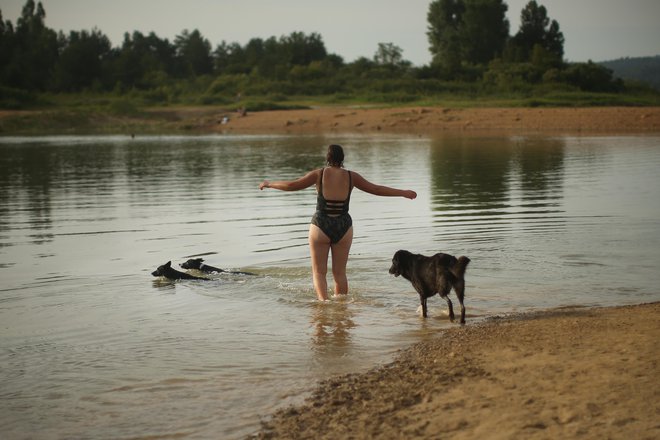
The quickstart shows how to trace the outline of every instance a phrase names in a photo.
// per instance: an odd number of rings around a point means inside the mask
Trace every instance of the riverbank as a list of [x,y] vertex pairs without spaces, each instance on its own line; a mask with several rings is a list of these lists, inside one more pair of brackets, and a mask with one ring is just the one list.
[[529,133],[533,132],[554,133],[605,133],[660,132],[660,107],[610,107],[588,108],[454,108],[424,107],[376,108],[337,108],[325,107],[306,110],[266,111],[239,116],[227,115],[229,120],[224,124],[208,126],[208,130],[233,133],[267,133],[366,132],[390,132],[413,133],[453,132]]
[[256,436],[261,439],[418,438],[422,439],[449,438],[455,439],[564,438],[660,438],[660,364],[660,302],[643,305],[608,308],[562,308],[543,312],[489,320],[484,323],[451,328],[429,341],[419,343],[401,352],[395,361],[362,374],[353,374],[323,381],[302,406],[285,408],[276,413]]
[[158,107],[124,115],[64,110],[0,111],[0,135],[79,134],[99,134],[184,133],[205,134],[214,133],[237,134],[301,134],[324,133],[389,133],[428,134],[448,132],[454,133],[571,134],[660,133],[660,107],[526,108],[522,107],[500,108],[400,107],[377,108],[373,107],[345,107],[325,106],[301,110],[282,110],[239,113],[216,107]]

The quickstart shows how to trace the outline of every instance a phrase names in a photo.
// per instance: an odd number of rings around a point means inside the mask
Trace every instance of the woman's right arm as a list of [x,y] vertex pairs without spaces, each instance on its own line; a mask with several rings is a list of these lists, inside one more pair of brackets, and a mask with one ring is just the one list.
[[259,185],[259,189],[262,190],[265,188],[271,188],[283,191],[296,191],[307,188],[313,185],[317,182],[320,170],[313,170],[308,173],[304,176],[296,180],[292,181],[276,181],[272,182],[265,180]]
[[416,198],[417,196],[416,192],[411,190],[403,190],[375,184],[370,182],[359,174],[355,172],[351,172],[353,176],[353,180],[354,186],[361,190],[374,195],[381,196],[400,197],[404,197],[412,200]]

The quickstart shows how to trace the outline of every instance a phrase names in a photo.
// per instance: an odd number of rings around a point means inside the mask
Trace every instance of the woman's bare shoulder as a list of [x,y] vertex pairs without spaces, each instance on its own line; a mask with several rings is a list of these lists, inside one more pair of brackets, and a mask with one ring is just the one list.
[[369,183],[368,182],[362,175],[357,172],[353,170],[349,170],[350,173],[354,184],[356,185],[360,184],[364,184],[365,182]]

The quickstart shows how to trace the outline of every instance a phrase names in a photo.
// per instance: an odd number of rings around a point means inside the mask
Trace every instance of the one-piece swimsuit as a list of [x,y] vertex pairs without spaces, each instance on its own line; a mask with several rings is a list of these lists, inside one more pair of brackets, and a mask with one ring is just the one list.
[[352,189],[352,179],[351,172],[348,170],[349,180],[349,190],[347,198],[343,201],[327,200],[323,195],[323,176],[325,169],[323,169],[321,175],[317,200],[316,211],[312,218],[311,223],[319,227],[330,239],[333,244],[339,242],[349,230],[352,225],[352,219],[348,212],[349,208],[350,197]]

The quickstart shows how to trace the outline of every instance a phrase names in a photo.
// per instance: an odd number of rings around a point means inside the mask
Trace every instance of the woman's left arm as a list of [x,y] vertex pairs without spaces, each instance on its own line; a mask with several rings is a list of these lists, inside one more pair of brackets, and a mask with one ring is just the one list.
[[284,191],[296,191],[304,189],[309,187],[317,183],[319,170],[313,170],[308,173],[304,176],[296,180],[290,181],[278,181],[272,182],[265,180],[259,185],[259,189],[262,190],[265,188],[271,188]]
[[374,184],[369,181],[356,172],[352,172],[354,185],[359,189],[368,193],[379,196],[395,196],[404,197],[413,200],[417,197],[417,192],[410,190],[403,190],[380,185]]

